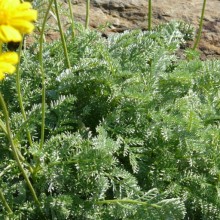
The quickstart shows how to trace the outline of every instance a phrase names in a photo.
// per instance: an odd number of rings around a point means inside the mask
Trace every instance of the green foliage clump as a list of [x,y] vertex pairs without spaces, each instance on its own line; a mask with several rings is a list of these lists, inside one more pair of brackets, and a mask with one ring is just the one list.
[[[67,47],[72,68],[66,69],[60,40],[44,46],[44,64],[46,76],[46,127],[45,142],[43,148],[39,150],[41,109],[41,79],[37,63],[38,52],[34,47],[25,52],[21,65],[21,82],[24,105],[27,113],[27,121],[23,121],[16,99],[14,78],[9,78],[0,86],[10,108],[10,116],[15,139],[27,159],[24,163],[27,170],[29,164],[38,166],[34,174],[28,173],[42,205],[40,209],[36,208],[26,185],[12,158],[2,132],[0,137],[1,147],[1,187],[8,202],[15,211],[13,219],[110,219],[114,220],[127,219],[219,219],[219,212],[219,134],[219,83],[220,61],[203,61],[196,59],[188,61],[189,51],[183,53],[186,59],[178,58],[180,48],[191,35],[191,28],[178,22],[171,22],[148,32],[136,30],[113,35],[104,40],[99,33],[78,27],[78,33],[74,40],[67,35]],[[28,145],[25,130],[28,125],[34,140],[32,148]],[[0,216],[5,214],[4,208],[0,205]]]

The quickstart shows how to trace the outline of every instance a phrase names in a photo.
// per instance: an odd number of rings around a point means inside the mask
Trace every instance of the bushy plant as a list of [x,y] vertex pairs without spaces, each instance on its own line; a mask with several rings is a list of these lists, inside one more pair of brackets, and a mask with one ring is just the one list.
[[[138,30],[124,32],[105,39],[98,32],[85,29],[78,24],[78,33],[73,40],[71,36],[66,35],[68,52],[71,68],[66,68],[62,41],[44,44],[43,59],[46,88],[45,144],[39,149],[41,134],[41,94],[42,84],[39,67],[37,63],[39,53],[37,44],[24,52],[20,67],[21,79],[21,89],[27,120],[23,119],[16,96],[16,85],[13,77],[7,78],[0,87],[10,110],[10,119],[14,139],[25,158],[23,162],[40,202],[38,206],[34,203],[29,190],[13,159],[3,131],[1,135],[1,165],[0,181],[6,199],[14,211],[12,219],[110,219],[114,220],[127,219],[219,219],[219,201],[218,197],[219,179],[219,92],[218,86],[220,65],[219,61],[210,61],[202,62],[197,59],[188,61],[189,51],[183,54],[187,59],[179,59],[178,54],[180,47],[192,34],[191,28],[179,22],[172,22],[160,26],[149,32]],[[26,133],[27,127],[33,138],[32,147],[27,140]],[[0,204],[0,217],[6,216],[6,209]],[[33,171],[28,168],[34,167]]]

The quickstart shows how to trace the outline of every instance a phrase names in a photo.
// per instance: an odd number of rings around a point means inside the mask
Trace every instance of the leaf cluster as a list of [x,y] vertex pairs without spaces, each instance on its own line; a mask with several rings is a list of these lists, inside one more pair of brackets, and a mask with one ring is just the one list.
[[[72,68],[66,70],[61,42],[45,43],[43,55],[47,89],[46,96],[47,109],[46,110],[45,143],[42,149],[37,148],[40,138],[41,101],[41,79],[37,62],[38,56],[36,45],[28,51],[24,51],[21,67],[21,82],[24,105],[27,113],[27,121],[23,120],[17,101],[15,85],[13,77],[7,79],[1,86],[1,90],[4,95],[10,109],[10,115],[14,136],[26,158],[28,163],[35,165],[40,160],[39,170],[31,179],[42,204],[42,210],[35,207],[28,190],[12,158],[6,141],[3,135],[0,136],[1,148],[1,186],[9,203],[15,210],[14,219],[136,219],[185,219],[215,219],[219,218],[219,121],[219,83],[220,62],[215,60],[203,62],[197,59],[189,61],[178,57],[178,51],[192,33],[190,27],[179,22],[172,22],[161,26],[150,32],[144,32],[140,30],[127,31],[121,34],[116,34],[106,39],[95,31],[85,30],[78,24],[78,35],[73,39],[67,35],[67,47]],[[33,148],[28,145],[25,131],[28,125],[34,141]],[[0,205],[0,213],[3,217],[5,210]],[[187,59],[189,51],[184,54]]]

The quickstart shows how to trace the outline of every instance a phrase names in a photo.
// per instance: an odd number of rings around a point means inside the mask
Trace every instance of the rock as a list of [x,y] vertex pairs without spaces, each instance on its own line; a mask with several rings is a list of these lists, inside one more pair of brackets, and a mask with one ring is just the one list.
[[[106,29],[105,34],[108,35],[117,32],[122,32],[128,29],[147,29],[148,9],[148,0],[91,0],[90,21],[90,27],[97,28],[102,25],[106,25],[106,23],[110,23],[110,27]],[[199,24],[199,19],[200,19],[203,1],[201,0],[186,0],[182,1],[178,0],[152,0],[153,16],[152,21],[154,25],[172,20],[182,20],[191,24],[197,31]],[[213,0],[211,1],[207,1],[202,35],[199,48],[203,53],[203,58],[206,57],[212,58],[213,57],[220,58],[220,7],[220,0]],[[85,18],[86,0],[72,0],[73,13],[76,21],[85,22]],[[62,7],[66,11],[68,11],[68,5],[66,0],[64,1],[60,0]],[[68,23],[66,18],[63,18],[64,28],[66,23]]]

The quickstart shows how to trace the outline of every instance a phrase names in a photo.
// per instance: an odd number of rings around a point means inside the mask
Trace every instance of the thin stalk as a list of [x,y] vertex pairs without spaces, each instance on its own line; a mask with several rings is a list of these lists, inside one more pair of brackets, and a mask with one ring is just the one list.
[[87,30],[89,26],[90,14],[90,0],[86,0],[86,18],[85,27]]
[[45,78],[45,74],[43,64],[43,51],[44,33],[45,27],[47,20],[48,15],[52,5],[53,1],[54,0],[50,0],[47,10],[45,14],[44,19],[43,21],[41,30],[40,35],[39,56],[39,60],[40,70],[42,77],[42,112],[41,129],[41,136],[40,145],[40,149],[42,149],[44,143],[45,127],[45,119],[46,101],[45,103],[46,95]]
[[38,199],[35,191],[30,181],[26,172],[23,167],[17,152],[18,150],[14,142],[11,131],[9,121],[9,117],[7,108],[3,97],[1,93],[0,94],[0,103],[2,107],[3,112],[6,124],[6,127],[8,135],[9,142],[11,146],[12,151],[14,158],[17,163],[18,167],[20,170],[28,186],[36,204],[39,206],[40,206],[40,203]]
[[9,214],[13,214],[13,212],[6,200],[3,194],[1,188],[0,190],[0,200],[1,200],[3,205]]
[[148,0],[148,30],[151,31],[152,25],[152,1],[150,0]]
[[[19,45],[19,49],[18,54],[19,58],[19,62],[17,66],[16,73],[16,85],[18,97],[18,99],[21,111],[24,121],[28,120],[27,119],[26,114],[24,108],[22,96],[21,92],[20,77],[20,60],[22,48],[22,40]],[[33,145],[31,135],[28,129],[28,125],[26,131],[26,132],[29,143],[32,148]]]
[[100,205],[107,204],[119,204],[117,203],[126,204],[130,204],[139,205],[148,206],[148,207],[150,206],[156,208],[160,208],[162,207],[156,204],[149,204],[149,203],[136,200],[126,199],[116,199],[114,200],[105,200],[96,202],[96,204]]
[[195,43],[193,47],[193,51],[194,50],[197,48],[200,41],[202,30],[203,26],[203,22],[205,10],[206,4],[206,0],[204,0],[203,3],[202,11],[200,19],[199,28]]
[[7,131],[6,127],[4,123],[0,118],[0,126],[2,130],[3,130],[6,135],[8,135],[7,132]]
[[73,39],[75,36],[75,26],[73,12],[72,7],[71,0],[68,0],[68,4],[70,13],[71,24],[72,32]]
[[[25,162],[30,172],[33,173],[33,170],[31,166],[29,166],[31,165],[26,162],[28,161],[25,161],[25,159],[22,155],[18,148],[16,146],[17,153],[19,157],[19,159],[23,162]],[[8,133],[6,126],[2,120],[0,118],[0,127],[3,131],[5,134],[7,138],[9,138]],[[15,141],[14,142],[15,144]]]
[[5,173],[5,172],[12,168],[12,165],[11,164],[9,165],[5,168],[4,169],[0,174],[0,179]]
[[66,59],[66,65],[69,70],[71,67],[68,54],[67,48],[64,35],[63,32],[61,23],[59,13],[58,7],[57,0],[54,0],[55,9],[58,23],[59,30],[60,34],[63,47],[64,51],[65,61]]
[[50,167],[62,165],[76,164],[78,161],[76,160],[73,160],[69,161],[62,161],[64,162],[61,161],[53,162],[47,165]]

